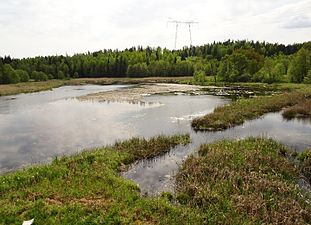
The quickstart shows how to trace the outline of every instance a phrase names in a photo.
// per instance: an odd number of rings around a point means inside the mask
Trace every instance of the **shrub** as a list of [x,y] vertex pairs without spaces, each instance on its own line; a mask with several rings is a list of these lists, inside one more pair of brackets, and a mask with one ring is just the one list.
[[15,71],[19,77],[21,82],[28,82],[30,78],[29,79],[29,75],[28,72],[24,70],[19,69]]
[[31,78],[35,80],[36,81],[44,81],[48,80],[48,76],[43,72],[33,71],[33,74],[32,72]]

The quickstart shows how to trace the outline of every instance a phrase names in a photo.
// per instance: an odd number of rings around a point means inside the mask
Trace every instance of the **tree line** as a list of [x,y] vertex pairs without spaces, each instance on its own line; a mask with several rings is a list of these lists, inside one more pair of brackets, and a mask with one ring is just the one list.
[[38,81],[42,81],[50,79],[62,79],[96,77],[136,77],[159,76],[194,76],[196,80],[204,81],[206,76],[214,76],[216,80],[231,82],[239,81],[244,82],[278,82],[286,80],[299,83],[304,82],[311,82],[311,43],[306,43],[287,45],[262,42],[244,41],[233,41],[229,40],[225,42],[216,42],[200,46],[185,47],[179,50],[173,50],[163,49],[159,47],[153,48],[134,47],[120,51],[118,50],[103,50],[91,53],[77,54],[70,56],[44,56],[30,58],[16,59],[9,56],[0,57],[0,84],[6,84],[11,83],[26,82],[30,80]]

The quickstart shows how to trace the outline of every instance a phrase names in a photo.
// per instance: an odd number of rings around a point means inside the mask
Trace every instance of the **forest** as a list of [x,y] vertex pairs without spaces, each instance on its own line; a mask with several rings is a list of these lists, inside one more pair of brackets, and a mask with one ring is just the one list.
[[278,82],[311,83],[311,42],[287,45],[279,44],[273,44],[265,42],[243,41],[235,41],[229,40],[224,42],[216,42],[200,46],[185,47],[179,50],[169,50],[165,48],[138,47],[134,47],[120,51],[118,50],[103,50],[91,53],[76,54],[72,56],[43,56],[19,59],[8,56],[0,57],[0,84],[6,84],[33,81],[43,81],[51,79],[57,79],[111,77],[146,77],[161,76],[165,77],[186,76],[194,76],[194,79],[199,82],[204,82],[207,76],[213,76],[215,81],[232,82],[260,82],[271,83]]

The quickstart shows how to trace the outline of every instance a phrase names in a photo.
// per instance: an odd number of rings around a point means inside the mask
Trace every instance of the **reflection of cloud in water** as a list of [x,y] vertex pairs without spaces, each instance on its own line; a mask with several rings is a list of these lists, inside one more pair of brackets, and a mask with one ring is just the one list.
[[201,111],[203,112],[199,112],[194,114],[186,115],[178,117],[170,117],[170,118],[172,122],[173,123],[177,123],[181,121],[192,121],[194,118],[203,116],[209,113],[211,113],[211,111]]

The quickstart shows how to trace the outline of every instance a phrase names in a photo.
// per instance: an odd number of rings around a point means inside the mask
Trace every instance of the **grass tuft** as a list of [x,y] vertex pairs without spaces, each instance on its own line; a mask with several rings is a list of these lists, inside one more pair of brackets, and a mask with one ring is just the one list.
[[202,145],[199,151],[199,157],[192,157],[185,161],[177,176],[178,195],[180,203],[189,207],[200,209],[205,216],[205,222],[213,224],[306,224],[310,222],[311,204],[310,206],[309,197],[302,195],[296,184],[299,177],[299,169],[283,155],[291,154],[288,149],[272,140],[249,138],[249,139],[237,141],[222,141],[212,144]]
[[283,114],[282,112],[283,117],[290,120],[290,119],[297,118],[302,118],[311,117],[311,99],[307,99],[307,100],[300,102],[299,103],[284,110]]

